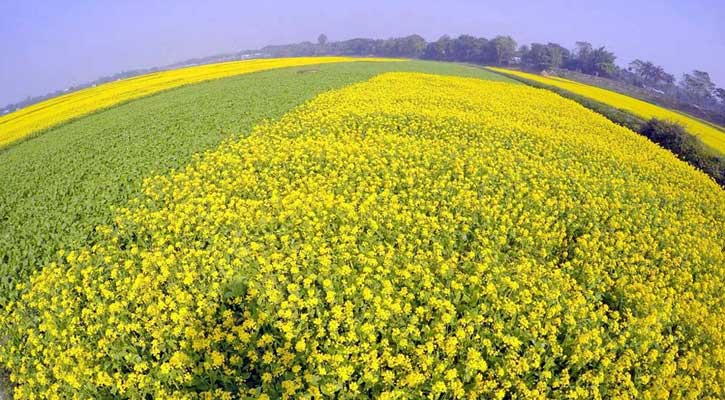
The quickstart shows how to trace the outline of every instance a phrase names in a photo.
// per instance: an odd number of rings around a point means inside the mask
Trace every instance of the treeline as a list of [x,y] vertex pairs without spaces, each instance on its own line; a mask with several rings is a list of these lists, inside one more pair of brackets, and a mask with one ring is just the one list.
[[659,66],[649,61],[636,60],[624,67],[617,65],[615,52],[602,47],[597,47],[588,42],[578,41],[571,49],[557,43],[534,43],[519,46],[511,36],[497,36],[491,39],[462,34],[455,38],[445,35],[433,42],[428,42],[418,34],[399,38],[381,39],[359,38],[331,43],[323,33],[317,41],[266,47],[258,51],[270,57],[286,57],[320,55],[375,56],[411,58],[472,63],[486,65],[509,66],[537,72],[547,71],[553,73],[571,71],[593,76],[606,78],[642,89],[649,94],[646,99],[668,107],[682,110],[719,124],[725,124],[725,89],[716,87],[707,72],[698,70],[683,75],[679,80]]
[[[614,82],[622,85],[612,88],[670,108],[677,109],[721,125],[725,125],[725,89],[716,86],[707,72],[698,70],[685,74],[678,80],[663,68],[649,61],[636,60],[624,67],[616,65],[616,54],[604,47],[596,47],[587,42],[576,42],[572,49],[557,43],[534,43],[519,46],[511,36],[497,36],[491,39],[462,34],[455,38],[445,35],[432,42],[428,42],[419,35],[385,39],[358,38],[343,41],[331,42],[322,33],[315,42],[268,46],[264,48],[189,60],[164,67],[128,71],[42,96],[33,97],[0,109],[0,115],[62,94],[109,81],[181,66],[264,57],[286,57],[331,55],[397,57],[506,66],[537,72],[547,71],[555,75],[582,74],[592,77],[608,78],[607,82]],[[632,89],[641,89],[635,93]],[[594,82],[600,85],[605,82]]]

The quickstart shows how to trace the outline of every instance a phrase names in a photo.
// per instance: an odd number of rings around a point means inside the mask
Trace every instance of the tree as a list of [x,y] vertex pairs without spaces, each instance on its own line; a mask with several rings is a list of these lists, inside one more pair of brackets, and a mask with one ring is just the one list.
[[593,70],[592,55],[593,50],[592,45],[588,42],[578,41],[575,45],[574,54],[575,52],[573,67],[581,72],[586,73],[591,73],[587,71]]
[[370,55],[380,55],[382,51],[382,40],[377,40],[362,38],[357,38],[339,42],[332,42],[327,44],[327,48],[331,48],[331,54],[352,55],[361,55],[365,56]]
[[591,55],[592,57],[592,69],[590,73],[599,76],[599,75],[608,76],[613,76],[617,68],[615,63],[616,57],[612,52],[606,50],[605,47],[601,47],[594,50]]
[[562,67],[567,62],[570,57],[570,51],[558,44],[549,42],[547,45],[547,50],[549,54],[550,61],[549,69],[554,69]]
[[716,88],[714,91],[715,96],[719,99],[721,103],[725,104],[725,89],[721,88]]
[[516,57],[520,60],[520,64],[525,68],[533,68],[527,64],[527,63],[529,59],[530,48],[528,45],[524,44],[519,47],[516,53]]
[[530,52],[530,48],[528,45],[524,44],[522,45],[521,45],[517,51],[517,56],[521,59],[523,59],[527,57],[529,50]]
[[487,54],[486,49],[488,41],[484,38],[479,38],[469,35],[461,35],[452,41],[451,46],[451,56],[455,61],[474,62],[478,62],[482,63],[487,61]]
[[447,35],[442,35],[437,41],[428,44],[424,53],[423,58],[435,60],[442,60],[451,61],[453,60],[452,56],[453,50],[452,44],[453,42],[451,38]]
[[492,50],[494,57],[494,63],[501,65],[506,65],[511,63],[516,53],[516,49],[517,45],[514,39],[509,36],[498,36],[489,42],[489,46]]
[[470,35],[461,35],[453,41],[452,46],[452,55],[455,60],[460,61],[464,61],[469,62],[473,61],[476,57],[476,44],[477,46],[476,38]]
[[698,70],[694,70],[691,74],[684,74],[680,84],[683,90],[695,99],[700,100],[705,100],[712,99],[715,86],[707,72]]
[[489,42],[486,38],[480,37],[476,38],[473,44],[474,47],[473,52],[473,62],[482,63],[491,63],[493,59],[492,53],[489,50]]
[[538,71],[560,68],[569,58],[569,51],[561,46],[555,43],[542,44],[538,43],[532,43],[530,48],[522,46],[519,51],[522,65]]
[[630,63],[629,70],[634,73],[643,84],[654,86],[668,86],[674,84],[674,76],[665,72],[664,68],[648,61],[644,61],[637,59]]
[[403,57],[413,58],[417,58],[421,57],[426,47],[427,43],[424,38],[416,34],[401,38],[396,40],[395,45],[395,50],[396,56]]
[[667,73],[665,71],[661,78],[662,83],[667,86],[673,86],[675,82],[675,78],[673,74]]
[[613,53],[609,51],[603,46],[595,49],[589,42],[576,42],[574,54],[570,62],[566,63],[567,67],[581,72],[586,74],[597,75],[601,75],[610,77],[614,76],[617,71],[617,67],[615,63],[616,57]]
[[323,33],[319,35],[317,41],[320,46],[322,46],[326,45],[328,40],[327,36]]
[[547,48],[545,45],[538,43],[532,43],[529,49],[521,54],[520,55],[522,65],[529,68],[539,71],[547,69],[551,64],[551,58]]

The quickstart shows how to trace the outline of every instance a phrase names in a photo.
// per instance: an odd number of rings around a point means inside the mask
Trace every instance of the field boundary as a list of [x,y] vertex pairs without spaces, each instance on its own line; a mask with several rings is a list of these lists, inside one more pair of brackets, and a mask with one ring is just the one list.
[[[593,86],[633,98],[657,107],[664,108],[672,112],[697,121],[707,125],[724,133],[725,133],[725,127],[721,126],[716,123],[690,113],[684,110],[678,109],[664,103],[659,103],[651,98],[641,94],[599,84],[594,81],[586,81],[581,75],[591,78],[602,78],[600,77],[595,77],[573,71],[561,69],[554,70],[555,75],[546,76],[549,78],[578,83],[584,85]],[[518,69],[519,72],[533,73],[533,72],[522,69]],[[609,80],[609,78],[603,78],[601,79]],[[630,86],[629,84],[624,84]]]
[[[275,66],[249,71],[240,71],[224,76],[213,76],[209,78],[201,78],[197,80],[192,80],[177,85],[173,85],[136,96],[132,96],[114,103],[99,107],[86,112],[57,122],[35,130],[30,130],[18,137],[0,144],[0,153],[16,144],[38,136],[52,129],[66,124],[81,118],[119,106],[140,99],[195,84],[272,70],[299,67],[318,67],[324,64],[332,64],[362,62],[389,62],[398,63],[410,61],[406,59],[389,58],[385,59],[372,57],[368,58],[342,57],[291,57],[287,58],[254,59],[249,61],[267,61],[272,62],[282,60],[290,60],[296,58],[319,58],[319,62],[294,64],[283,66]],[[74,96],[89,90],[93,90],[110,85],[157,76],[164,73],[168,74],[195,68],[205,68],[216,65],[231,64],[236,62],[224,62],[226,63],[207,64],[199,66],[189,67],[160,71],[102,84],[97,87],[88,88],[54,97],[14,111],[0,117],[0,126],[17,118],[29,118],[33,114],[19,115],[15,114],[26,112],[31,107],[39,107],[45,103],[54,101],[61,98]],[[337,58],[337,60],[329,60],[332,58]],[[35,110],[34,113],[42,110]]]
[[[328,63],[301,65],[293,65],[286,67],[267,69],[250,72],[197,82],[191,82],[154,92],[144,96],[127,99],[111,105],[93,110],[86,114],[80,115],[36,131],[34,131],[16,140],[4,145],[0,145],[0,155],[16,146],[23,143],[43,135],[48,132],[87,117],[119,107],[133,102],[139,100],[145,99],[179,89],[182,89],[194,85],[219,80],[236,78],[243,75],[251,75],[263,73],[273,70],[277,70],[292,69],[304,67],[314,67],[318,68],[324,64],[343,64],[352,62],[369,63],[379,62],[373,61],[359,60],[361,61],[344,61]],[[398,63],[408,62],[408,60],[391,59],[389,62]]]
[[[689,132],[683,126],[682,128],[688,142],[695,143],[696,154],[687,154],[672,146],[666,146],[653,140],[643,133],[643,129],[648,125],[648,121],[660,120],[656,118],[645,119],[629,111],[617,108],[585,96],[555,86],[549,85],[522,77],[486,67],[481,67],[487,70],[518,81],[533,87],[551,91],[563,97],[576,102],[584,107],[600,114],[616,124],[621,125],[649,139],[654,143],[674,153],[677,157],[711,177],[722,187],[725,188],[725,157],[721,156],[704,144],[699,137]],[[682,126],[674,121],[666,121],[675,125]]]

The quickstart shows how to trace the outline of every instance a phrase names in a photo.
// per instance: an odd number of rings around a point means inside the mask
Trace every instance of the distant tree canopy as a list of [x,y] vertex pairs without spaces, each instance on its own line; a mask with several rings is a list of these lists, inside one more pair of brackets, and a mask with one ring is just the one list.
[[513,60],[516,55],[516,41],[509,36],[496,36],[491,42],[491,46],[493,50],[494,56],[494,63],[501,65],[507,65],[511,64]]
[[[714,122],[725,125],[725,89],[716,87],[707,72],[697,70],[682,76],[678,83],[672,74],[666,72],[664,68],[649,61],[636,59],[625,68],[617,67],[615,54],[604,47],[596,47],[585,41],[576,42],[572,50],[556,43],[534,43],[517,47],[517,42],[510,36],[497,36],[491,39],[464,34],[455,38],[445,35],[432,42],[428,42],[418,34],[398,38],[380,39],[357,38],[343,41],[329,41],[325,34],[321,33],[315,42],[304,41],[300,43],[270,46],[226,56],[223,60],[264,55],[274,57],[289,57],[323,55],[374,56],[408,58],[419,58],[431,60],[463,62],[477,64],[510,66],[538,72],[544,71],[569,70],[611,79],[655,91],[667,100],[668,106],[682,109]],[[47,95],[4,107],[0,112],[8,112],[21,106],[26,106]],[[215,57],[186,61],[186,63],[200,63],[213,62]]]
[[719,100],[721,103],[725,104],[725,89],[721,88],[717,88],[716,90],[715,88],[715,95]]
[[456,61],[487,64],[507,65],[511,64],[516,55],[516,43],[510,36],[499,36],[489,41],[484,38],[479,38],[469,35],[462,35],[454,39],[444,35],[436,41],[431,43],[427,44],[422,58],[431,60],[450,61]]
[[674,76],[665,72],[664,68],[656,65],[651,62],[637,59],[629,63],[629,71],[633,72],[642,84],[657,87],[671,85],[675,82]]
[[680,82],[680,86],[690,95],[695,98],[706,99],[714,99],[715,84],[712,82],[708,73],[700,70],[695,70],[690,74],[684,74],[682,79]]
[[319,35],[317,41],[320,46],[325,46],[328,40],[327,36],[323,33]]
[[540,43],[532,43],[530,47],[526,46],[522,46],[519,51],[521,65],[535,70],[540,71],[560,68],[571,60],[571,55],[570,51],[555,43],[549,43],[545,45]]
[[435,42],[433,42],[427,45],[422,58],[434,60],[448,61],[453,60],[453,41],[448,35],[444,35]]
[[464,34],[456,37],[445,35],[430,43],[418,35],[378,40],[361,38],[329,43],[319,38],[317,45],[307,42],[284,46],[269,46],[261,50],[273,56],[292,56],[316,54],[418,58],[432,60],[490,65],[511,66],[538,72],[544,71],[569,70],[595,76],[609,78],[652,91],[663,98],[667,106],[681,109],[717,123],[725,124],[725,89],[717,88],[707,72],[697,70],[683,76],[679,81],[662,67],[650,61],[635,59],[624,69],[616,65],[616,55],[604,46],[596,47],[585,41],[578,41],[571,50],[557,43],[534,43],[517,47],[517,43],[512,37],[500,35],[490,39]]
[[574,56],[570,61],[569,68],[574,69],[586,74],[609,77],[613,76],[617,68],[615,64],[616,57],[613,52],[608,51],[605,47],[593,48],[591,44],[587,42],[576,42]]
[[717,88],[707,72],[697,70],[685,75],[678,81],[662,67],[650,61],[636,59],[623,69],[616,65],[616,55],[604,46],[596,47],[585,41],[578,41],[569,49],[557,43],[533,43],[517,47],[517,43],[512,37],[500,35],[490,39],[465,34],[455,37],[444,35],[432,42],[428,42],[418,34],[399,38],[379,39],[357,38],[343,41],[329,42],[325,34],[320,34],[316,43],[308,42],[277,46],[268,46],[258,51],[269,56],[280,57],[320,55],[375,56],[409,58],[491,65],[510,66],[538,72],[545,71],[569,70],[595,76],[608,78],[645,89],[661,97],[668,107],[678,108],[717,123],[725,124],[725,89]]
[[390,39],[383,42],[383,54],[395,57],[420,58],[426,49],[427,43],[424,38],[418,35],[411,35],[406,37],[395,39]]

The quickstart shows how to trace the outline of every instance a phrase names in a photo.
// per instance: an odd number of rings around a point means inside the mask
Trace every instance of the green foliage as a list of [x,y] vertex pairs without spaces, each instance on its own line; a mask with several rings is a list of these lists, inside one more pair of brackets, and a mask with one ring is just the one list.
[[516,41],[509,36],[498,36],[489,41],[484,38],[478,38],[468,35],[462,35],[454,39],[445,34],[435,42],[428,43],[422,56],[425,59],[445,61],[454,61],[487,64],[507,65],[511,63],[516,53]]
[[716,88],[714,91],[715,96],[718,98],[721,103],[725,103],[725,89],[721,88]]
[[321,46],[327,45],[326,44],[328,40],[327,36],[323,33],[318,36],[318,44]]
[[495,63],[499,65],[508,65],[512,60],[515,55],[517,45],[515,40],[509,36],[497,36],[490,42],[493,52],[495,56]]
[[533,43],[530,48],[521,55],[521,61],[522,65],[526,66],[539,71],[547,69],[551,64],[551,59],[547,49],[545,45],[538,43]]
[[708,73],[700,70],[695,70],[690,74],[684,74],[680,84],[684,91],[694,98],[701,100],[713,100],[713,93],[716,87],[712,81]]
[[59,249],[78,246],[95,239],[94,227],[109,222],[112,206],[122,204],[138,194],[144,177],[184,166],[193,154],[213,148],[226,138],[245,133],[262,120],[277,118],[291,108],[325,91],[367,79],[381,72],[403,70],[475,77],[498,80],[508,79],[481,69],[458,65],[420,61],[400,63],[360,63],[319,65],[319,73],[298,74],[296,68],[250,74],[181,88],[129,103],[80,119],[49,131],[43,135],[0,152],[0,306],[15,295],[15,284],[54,259]]
[[324,44],[308,42],[263,47],[259,52],[275,57],[320,55],[371,56],[414,58],[442,61],[473,63],[487,65],[502,65],[517,64],[526,69],[535,70],[562,69],[583,74],[593,78],[607,77],[618,83],[626,83],[640,87],[648,98],[660,98],[659,102],[669,108],[674,108],[721,125],[725,124],[725,89],[717,89],[706,72],[697,70],[683,76],[676,86],[674,76],[652,62],[635,59],[626,69],[616,66],[616,55],[604,47],[594,48],[590,42],[577,41],[573,52],[557,43],[523,45],[517,52],[515,40],[508,36],[498,36],[490,40],[463,34],[455,38],[445,34],[432,43],[417,35],[382,40],[378,39],[359,38]]
[[639,132],[656,143],[678,155],[682,159],[695,166],[714,178],[720,185],[725,186],[725,158],[711,153],[699,138],[686,132],[684,128],[680,125],[653,118],[645,123],[642,127]]
[[99,241],[67,253],[61,262],[49,265],[23,289],[23,301],[11,303],[0,315],[0,324],[12,333],[0,352],[0,363],[12,367],[18,398],[219,399],[244,398],[519,399],[724,398],[723,356],[725,349],[724,235],[725,197],[714,183],[648,140],[550,92],[517,85],[396,72],[320,95],[273,123],[260,124],[246,137],[230,140],[190,162],[183,170],[147,178],[143,194],[116,210],[112,225],[101,227]]
[[539,71],[558,68],[568,61],[570,57],[569,51],[556,43],[549,43],[546,45],[538,43],[534,43],[529,47],[523,45],[520,51],[521,63],[522,67],[533,69]]
[[593,48],[591,44],[587,42],[577,42],[576,47],[575,54],[571,61],[570,68],[579,70],[584,73],[594,75],[611,76],[615,73],[617,68],[615,64],[616,57],[613,52],[606,50],[606,47]]
[[389,39],[382,42],[382,55],[392,57],[419,58],[423,53],[426,47],[426,43],[425,39],[418,35],[411,35],[406,37],[394,39]]
[[634,75],[639,81],[640,83],[657,87],[658,86],[665,86],[672,85],[675,80],[674,76],[666,72],[662,66],[659,66],[649,61],[644,61],[637,59],[629,63],[629,68]]

